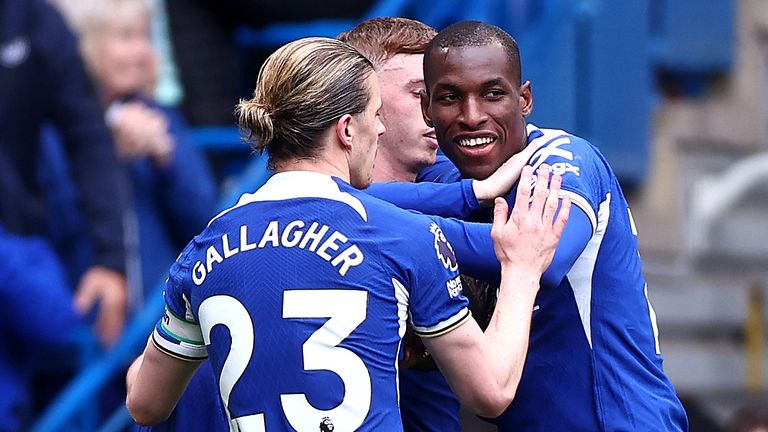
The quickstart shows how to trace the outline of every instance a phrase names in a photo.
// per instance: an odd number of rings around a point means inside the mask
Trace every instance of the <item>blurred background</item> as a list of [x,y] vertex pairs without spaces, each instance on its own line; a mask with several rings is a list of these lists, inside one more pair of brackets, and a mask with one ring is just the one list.
[[[242,143],[231,113],[239,98],[250,97],[261,61],[278,46],[303,36],[335,36],[369,17],[408,16],[440,29],[458,20],[475,19],[501,26],[520,42],[524,78],[533,83],[535,103],[531,122],[541,127],[563,129],[589,139],[608,158],[627,193],[638,228],[650,298],[657,313],[664,367],[688,409],[692,431],[721,431],[747,407],[768,412],[765,291],[768,286],[768,4],[763,0],[434,0],[219,0],[52,0],[73,35],[112,138],[106,138],[124,175],[111,198],[123,201],[126,267],[115,270],[127,277],[130,313],[120,336],[104,343],[89,330],[93,315],[74,323],[59,342],[36,342],[20,324],[0,352],[0,415],[18,419],[0,424],[0,430],[72,431],[123,431],[133,427],[119,399],[125,368],[139,352],[162,309],[161,288],[168,267],[183,246],[218,210],[233,205],[240,193],[255,189],[269,176],[263,160]],[[96,254],[88,224],[93,210],[80,211],[82,171],[98,168],[100,158],[79,159],[59,114],[53,113],[40,124],[40,150],[32,153],[23,169],[34,171],[35,186],[28,195],[2,195],[7,208],[44,196],[47,227],[36,232],[17,232],[1,217],[0,249],[18,259],[30,239],[48,241],[61,262],[54,271],[65,272],[62,284],[74,293]],[[18,22],[37,0],[0,0],[0,128],[29,107],[7,108],[14,69],[36,55],[34,30],[14,32],[8,22]],[[1,327],[16,319],[37,319],[0,311]],[[32,257],[26,265],[39,275],[51,270]],[[47,301],[44,290],[23,301],[37,305]],[[138,144],[143,133],[163,138],[149,144]],[[12,270],[0,266],[0,279],[11,281]],[[54,111],[45,97],[35,112]],[[64,48],[44,48],[44,55],[58,56]],[[54,60],[40,62],[38,68],[54,68]],[[40,73],[38,86],[49,85]]]

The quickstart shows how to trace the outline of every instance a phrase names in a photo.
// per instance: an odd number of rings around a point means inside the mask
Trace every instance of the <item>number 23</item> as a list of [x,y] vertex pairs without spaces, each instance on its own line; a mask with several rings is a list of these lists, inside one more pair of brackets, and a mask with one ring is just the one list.
[[[302,346],[303,364],[305,370],[328,370],[339,376],[344,384],[345,392],[342,402],[332,410],[319,410],[312,406],[303,393],[280,394],[281,404],[286,418],[295,430],[315,430],[323,417],[331,417],[338,430],[355,430],[363,423],[370,409],[371,397],[371,381],[369,373],[362,359],[349,349],[337,346],[365,320],[367,313],[367,292],[360,290],[343,290],[325,289],[320,290],[288,290],[284,292],[283,318],[330,318],[327,322],[311,335]],[[226,295],[215,295],[204,300],[199,309],[199,316],[205,344],[210,345],[210,332],[215,325],[223,325],[228,328],[231,336],[230,350],[223,365],[219,379],[219,390],[230,424],[230,430],[265,432],[265,414],[261,413],[232,418],[229,409],[229,405],[232,389],[244,373],[250,361],[255,345],[255,333],[251,317],[247,309],[236,298]]]

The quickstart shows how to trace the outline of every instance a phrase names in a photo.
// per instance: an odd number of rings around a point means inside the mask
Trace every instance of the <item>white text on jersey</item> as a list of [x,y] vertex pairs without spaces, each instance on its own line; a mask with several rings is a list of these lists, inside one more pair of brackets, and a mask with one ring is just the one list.
[[305,231],[306,222],[299,220],[294,220],[281,227],[277,219],[269,222],[258,243],[248,236],[249,226],[241,225],[239,232],[239,239],[235,238],[231,243],[229,234],[222,234],[220,247],[213,245],[209,246],[206,252],[205,264],[202,260],[196,262],[192,271],[192,280],[197,286],[201,285],[213,270],[214,266],[239,253],[267,247],[298,247],[315,253],[336,268],[341,276],[345,276],[349,269],[362,263],[365,256],[356,244],[346,245],[348,237],[338,231],[332,231],[329,235],[330,227],[314,221]]

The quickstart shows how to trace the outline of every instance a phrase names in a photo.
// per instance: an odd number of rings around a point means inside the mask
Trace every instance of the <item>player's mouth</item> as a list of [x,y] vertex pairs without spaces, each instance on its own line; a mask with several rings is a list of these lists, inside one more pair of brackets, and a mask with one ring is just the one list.
[[479,156],[488,152],[498,140],[498,137],[491,135],[463,135],[453,139],[453,141],[461,152],[474,156]]
[[436,138],[436,136],[434,132],[433,132],[422,135],[426,138],[426,140],[430,147],[431,148],[435,150],[439,147],[438,142]]

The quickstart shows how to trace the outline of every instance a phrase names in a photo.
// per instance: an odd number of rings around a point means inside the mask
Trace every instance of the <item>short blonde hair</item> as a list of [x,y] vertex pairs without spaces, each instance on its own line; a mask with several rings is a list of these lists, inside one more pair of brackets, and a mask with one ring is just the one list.
[[370,90],[367,80],[373,73],[373,67],[370,61],[348,44],[334,39],[314,37],[297,40],[281,47],[270,56],[260,69],[252,99],[240,101],[236,108],[236,114],[240,125],[257,151],[267,151],[271,168],[275,168],[275,163],[291,159],[316,157],[320,149],[316,142],[318,137],[343,115],[363,113],[370,100]]
[[412,19],[396,17],[385,17],[366,20],[352,29],[338,35],[337,39],[347,42],[368,58],[377,68],[397,54],[424,54],[428,45],[437,33],[435,29],[421,22]]

